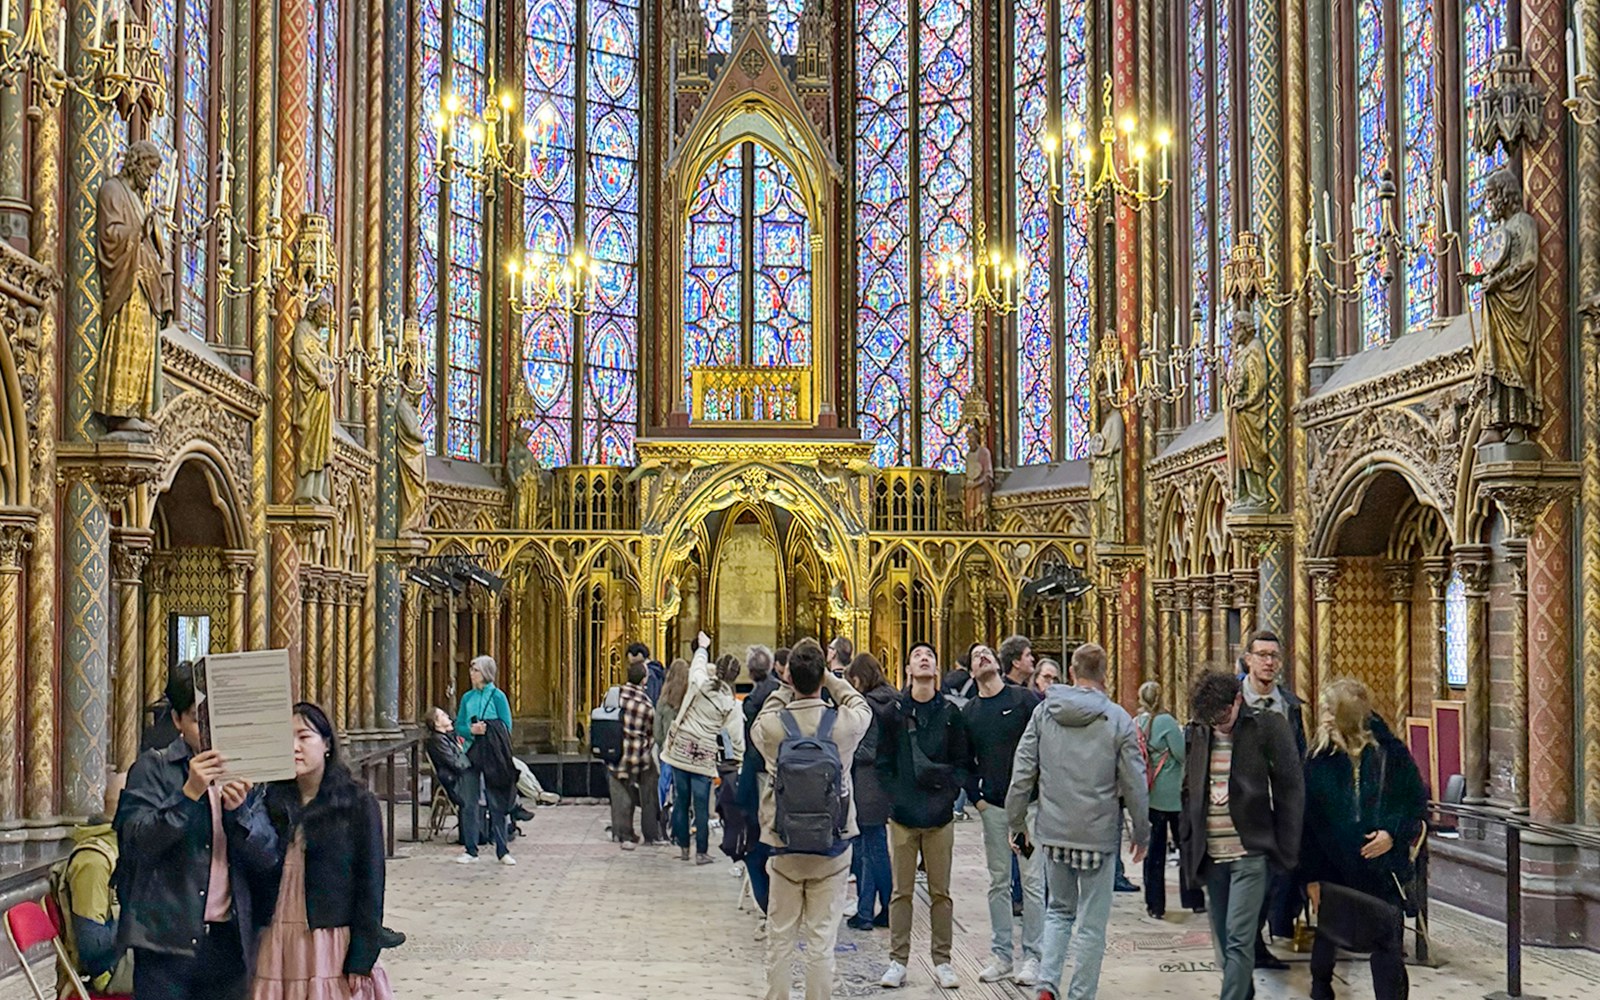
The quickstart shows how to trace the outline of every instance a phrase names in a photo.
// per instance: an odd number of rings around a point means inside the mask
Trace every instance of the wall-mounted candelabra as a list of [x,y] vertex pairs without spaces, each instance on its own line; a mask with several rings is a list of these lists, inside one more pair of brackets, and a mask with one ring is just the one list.
[[[1585,127],[1592,127],[1600,122],[1600,82],[1596,78],[1589,63],[1587,48],[1570,27],[1566,32],[1567,58],[1567,95],[1563,104],[1576,124]],[[1573,12],[1573,24],[1580,23],[1576,3]]]
[[546,312],[558,308],[572,316],[587,316],[592,310],[592,289],[599,272],[599,263],[579,247],[565,258],[541,251],[531,251],[521,260],[513,258],[507,263],[509,299],[512,311],[520,316]]
[[1025,268],[1025,262],[1021,256],[1007,256],[997,247],[990,247],[985,223],[980,219],[976,228],[973,257],[951,255],[938,258],[933,264],[937,279],[936,290],[941,303],[956,311],[991,311],[1002,317],[1017,310],[1019,287]]
[[[492,189],[497,179],[503,178],[515,185],[521,185],[534,177],[549,153],[549,139],[557,120],[555,109],[546,103],[535,114],[535,125],[523,125],[519,131],[514,126],[515,96],[507,92],[491,98],[481,110],[467,109],[457,94],[444,95],[432,122],[440,137],[434,166],[445,175],[458,170],[481,188]],[[490,78],[486,94],[496,94],[496,81]],[[522,149],[521,166],[517,165],[519,138]]]
[[55,38],[47,40],[44,21],[47,0],[36,1],[26,13],[18,0],[24,28],[20,41],[10,27],[12,0],[0,0],[0,86],[14,88],[24,76],[31,82],[31,102],[38,107],[54,107],[68,90],[90,101],[114,107],[127,119],[135,107],[142,107],[147,117],[163,114],[168,89],[159,54],[153,47],[149,26],[133,21],[127,11],[108,24],[105,13],[105,0],[97,0],[91,36],[99,42],[86,50],[80,73],[68,73],[66,46],[67,7],[57,10]]
[[406,324],[399,338],[385,338],[383,323],[372,324],[369,339],[363,340],[360,308],[352,306],[349,318],[351,344],[339,362],[354,387],[363,392],[380,388],[393,389],[402,384],[404,367],[409,363],[415,371],[422,371],[424,361],[418,326],[414,323]]
[[[1112,78],[1108,73],[1104,79],[1102,113],[1098,128],[1099,152],[1094,149],[1092,136],[1084,122],[1065,121],[1062,136],[1046,133],[1039,138],[1049,165],[1049,194],[1059,207],[1076,198],[1095,208],[1103,201],[1118,199],[1136,211],[1167,196],[1171,191],[1170,148],[1173,138],[1171,129],[1163,126],[1149,132],[1141,128],[1136,115],[1128,111],[1119,118],[1113,113]],[[1063,159],[1070,156],[1073,166],[1064,170]],[[1155,171],[1154,185],[1149,184],[1149,172]]]
[[1094,359],[1091,381],[1098,384],[1100,393],[1115,408],[1174,402],[1185,397],[1189,389],[1191,368],[1196,355],[1194,349],[1185,347],[1182,341],[1182,327],[1175,324],[1173,343],[1162,346],[1158,319],[1146,333],[1136,356],[1129,360],[1114,331],[1107,331],[1102,337]]

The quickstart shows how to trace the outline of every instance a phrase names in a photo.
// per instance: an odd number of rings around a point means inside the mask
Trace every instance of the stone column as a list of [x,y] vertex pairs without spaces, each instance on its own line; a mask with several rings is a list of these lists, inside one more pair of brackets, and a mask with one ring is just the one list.
[[1212,582],[1210,578],[1204,577],[1192,581],[1190,591],[1193,609],[1193,619],[1195,632],[1196,666],[1208,664],[1216,665],[1213,646],[1212,611]]
[[269,639],[270,647],[289,650],[291,677],[295,685],[295,698],[313,699],[315,664],[304,655],[309,639],[305,630],[307,601],[302,591],[304,575],[301,568],[299,547],[290,528],[282,525],[272,528],[271,549],[272,600]]
[[954,657],[946,657],[947,644],[946,631],[947,610],[944,605],[942,599],[936,599],[930,610],[931,623],[933,634],[932,640],[941,662],[953,661]]
[[145,573],[145,647],[143,697],[144,705],[148,706],[160,700],[164,694],[168,652],[167,618],[165,603],[166,587],[170,570],[169,559],[164,553],[154,553]]
[[1448,588],[1452,575],[1450,558],[1446,556],[1433,556],[1422,559],[1422,568],[1427,578],[1429,589],[1429,611],[1428,626],[1431,639],[1428,665],[1432,698],[1439,700],[1448,699],[1450,694],[1447,681],[1446,601]]
[[336,601],[339,584],[336,571],[324,570],[318,595],[318,610],[320,658],[318,684],[319,704],[336,713],[335,680],[338,666],[335,639]]
[[1240,614],[1240,623],[1241,641],[1245,641],[1256,628],[1256,617],[1258,576],[1254,569],[1234,570],[1234,599]]
[[[422,622],[422,606],[426,600],[425,592],[413,585],[405,587],[403,593],[402,620],[404,624],[400,646],[400,714],[403,721],[409,721],[408,716],[413,716],[422,709],[418,693],[426,687],[420,674],[425,658],[418,655],[420,649],[424,649],[425,637]],[[363,678],[363,717],[371,719],[370,699],[372,666],[370,660],[363,660],[361,667]]]
[[1411,649],[1411,601],[1413,590],[1412,570],[1410,563],[1397,562],[1386,564],[1385,570],[1390,592],[1394,618],[1394,639],[1393,658],[1395,666],[1394,687],[1394,718],[1396,729],[1401,729],[1404,720],[1411,712],[1411,695],[1413,668]]
[[363,706],[370,701],[370,689],[366,683],[367,671],[362,668],[360,614],[365,593],[364,581],[360,577],[352,576],[345,583],[345,660],[347,723],[352,728],[367,728],[366,713]]
[[61,669],[62,729],[62,812],[69,816],[88,816],[102,811],[107,763],[110,678],[107,649],[110,542],[108,505],[80,473],[70,479],[66,490],[63,539],[65,547],[64,571],[63,654]]
[[578,672],[584,667],[577,662],[579,616],[577,607],[570,594],[563,607],[567,653],[563,658],[568,670],[562,680],[563,688],[563,738],[564,748],[575,748],[577,744],[576,732]]
[[1173,628],[1170,619],[1170,609],[1172,601],[1171,583],[1163,580],[1154,582],[1152,586],[1157,628],[1157,661],[1156,680],[1161,684],[1163,697],[1162,705],[1169,705],[1172,691],[1172,678],[1175,672],[1171,644]]
[[0,825],[17,820],[21,814],[21,775],[17,767],[19,756],[10,747],[14,734],[20,731],[22,718],[20,640],[21,604],[21,569],[32,540],[30,531],[21,524],[0,523],[0,722],[8,747],[0,761]]
[[255,563],[255,550],[231,550],[224,555],[224,562],[229,581],[228,650],[239,652],[246,651],[249,621],[247,616],[248,580],[249,574]]
[[1487,740],[1489,703],[1488,650],[1488,597],[1491,573],[1489,546],[1457,546],[1454,553],[1457,570],[1462,574],[1467,608],[1467,667],[1468,677],[1465,712],[1463,766],[1467,801],[1480,804],[1486,800],[1488,780]]
[[311,566],[301,571],[301,585],[299,589],[302,604],[301,611],[302,672],[299,699],[320,703],[321,671],[320,629],[318,620],[319,598],[322,582],[320,571]]
[[1296,692],[1307,702],[1313,701],[1330,680],[1333,660],[1333,608],[1338,570],[1337,560],[1332,558],[1306,559],[1311,581],[1314,606],[1314,659],[1315,671],[1312,692]]
[[1228,645],[1228,613],[1233,605],[1233,585],[1231,573],[1223,573],[1213,577],[1213,644],[1218,665],[1227,670],[1232,661],[1231,652]]
[[143,573],[150,556],[152,537],[151,531],[125,528],[115,530],[111,552],[113,582],[116,598],[116,624],[117,646],[113,679],[115,697],[112,766],[115,771],[127,771],[139,753],[142,712],[140,600]]
[[348,730],[350,717],[348,700],[350,695],[347,672],[347,644],[348,640],[346,579],[342,573],[330,571],[327,610],[331,620],[328,624],[331,640],[327,658],[330,669],[330,700],[327,710],[341,731]]
[[1504,538],[1505,559],[1512,579],[1511,597],[1513,609],[1512,674],[1512,695],[1510,708],[1513,754],[1512,793],[1514,812],[1527,813],[1529,806],[1529,723],[1528,628],[1527,538]]
[[1201,662],[1197,653],[1192,616],[1192,580],[1184,579],[1174,582],[1174,607],[1178,633],[1175,637],[1176,646],[1181,650],[1182,658],[1191,677],[1197,672]]
[[[1586,327],[1581,342],[1582,389],[1581,526],[1582,656],[1588,660],[1600,655],[1600,127],[1577,128],[1577,190],[1579,247],[1578,294],[1589,297],[1582,307]],[[1584,709],[1581,730],[1585,823],[1600,827],[1600,671],[1589,669],[1582,672],[1582,702]],[[1576,0],[1578,43],[1586,48],[1589,66],[1600,65],[1600,5],[1594,0]]]

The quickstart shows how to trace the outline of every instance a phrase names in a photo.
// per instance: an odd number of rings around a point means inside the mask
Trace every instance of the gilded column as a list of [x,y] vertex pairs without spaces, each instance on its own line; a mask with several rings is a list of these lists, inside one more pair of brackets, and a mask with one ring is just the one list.
[[563,610],[565,625],[566,655],[562,658],[568,669],[562,679],[563,690],[563,741],[566,747],[576,746],[578,672],[584,668],[577,661],[579,616],[576,604],[570,597],[564,604]]
[[[255,647],[289,649],[292,682],[299,685],[299,616],[298,555],[282,551],[287,532],[269,531],[266,513],[271,488],[269,458],[272,448],[272,420],[265,413],[252,422],[250,520],[258,570],[250,576],[250,639]],[[267,231],[271,209],[270,179],[274,169],[273,105],[276,47],[273,3],[242,0],[255,18],[251,32],[253,85],[246,88],[253,96],[252,128],[248,141],[253,157],[250,169],[254,179],[251,204],[256,233]],[[251,256],[252,280],[260,283],[248,309],[254,382],[265,399],[272,400],[271,298],[264,281],[264,255]],[[276,556],[283,552],[284,565]]]
[[79,475],[70,479],[65,501],[63,653],[61,668],[62,723],[62,810],[68,816],[89,816],[102,810],[107,764],[110,676],[106,643],[109,632],[108,606],[109,521],[107,506],[95,489]]
[[1330,558],[1305,559],[1311,580],[1314,609],[1315,644],[1314,649],[1315,675],[1312,692],[1296,692],[1307,701],[1312,701],[1331,679],[1334,636],[1333,608],[1338,572],[1338,560]]
[[1447,658],[1446,609],[1447,591],[1452,575],[1450,558],[1446,556],[1425,557],[1421,564],[1429,585],[1429,609],[1430,659],[1428,664],[1431,698],[1439,700],[1448,699],[1450,695],[1447,679]]
[[1387,563],[1385,570],[1393,611],[1393,661],[1395,665],[1393,697],[1393,718],[1396,729],[1400,729],[1406,716],[1411,715],[1411,692],[1413,669],[1410,635],[1411,623],[1411,601],[1413,590],[1411,564],[1403,562]]
[[21,524],[0,523],[0,726],[9,748],[0,759],[0,825],[18,819],[21,813],[21,776],[17,766],[20,758],[9,747],[22,719],[20,676],[21,672],[19,624],[21,619],[21,569],[28,549],[32,543],[31,533]]
[[145,573],[145,632],[143,702],[147,706],[160,700],[164,694],[168,648],[167,623],[165,604],[166,587],[170,571],[169,559],[158,553],[153,555]]
[[937,651],[936,655],[940,658],[941,662],[953,661],[954,657],[947,656],[948,645],[946,635],[946,627],[947,611],[942,600],[938,600],[930,610],[931,621],[933,633],[933,642]]
[[1454,553],[1457,569],[1462,576],[1466,601],[1467,661],[1467,681],[1463,765],[1467,801],[1480,803],[1486,801],[1488,782],[1487,742],[1489,705],[1488,616],[1488,597],[1491,573],[1489,546],[1457,546]]
[[[65,301],[67,334],[64,355],[67,367],[64,434],[69,440],[82,441],[89,439],[94,373],[99,359],[101,339],[96,237],[96,198],[102,182],[120,166],[113,155],[117,132],[110,107],[68,90],[64,102],[69,122],[66,189]],[[68,10],[67,60],[72,73],[85,74],[91,51],[97,47],[95,5],[91,0],[71,0]],[[91,813],[104,805],[97,803]]]
[[1172,624],[1170,620],[1171,584],[1165,580],[1153,582],[1153,595],[1157,629],[1157,661],[1156,680],[1161,684],[1163,695],[1163,705],[1170,705],[1174,667],[1171,644],[1172,636]]
[[115,771],[126,771],[138,755],[141,729],[143,687],[141,683],[140,598],[143,572],[150,556],[152,533],[147,530],[117,528],[110,553],[116,601],[117,652],[113,680],[115,696],[112,766]]
[[228,649],[237,653],[247,650],[248,628],[247,606],[249,574],[255,563],[254,550],[235,550],[225,554],[224,564],[228,577],[229,611],[228,624]]
[[1233,585],[1231,573],[1222,573],[1213,578],[1213,643],[1219,669],[1230,669],[1233,661],[1232,652],[1228,646],[1228,632],[1227,628],[1228,612],[1233,605]]
[[1185,579],[1174,582],[1174,602],[1179,631],[1175,640],[1182,651],[1182,657],[1191,673],[1198,672],[1203,662],[1200,658],[1195,640],[1196,630],[1193,623],[1192,610],[1193,606],[1192,589],[1193,584],[1191,580]]
[[[33,481],[39,485],[35,502],[38,512],[27,562],[24,736],[24,811],[29,818],[42,819],[54,812],[56,704],[57,627],[61,611],[58,601],[56,443],[60,433],[57,405],[61,390],[58,365],[58,323],[63,295],[41,311],[37,328],[36,421],[38,436],[30,442]],[[60,115],[39,108],[28,111],[31,123],[32,205],[29,242],[33,256],[55,271],[60,247]],[[43,4],[39,11],[45,37],[57,37],[58,5]]]
[[346,689],[345,700],[348,726],[364,728],[362,705],[363,701],[362,671],[360,667],[360,631],[359,616],[364,590],[361,579],[350,575],[344,582],[344,634],[341,641],[343,667]]
[[1528,599],[1527,566],[1528,541],[1524,538],[1505,538],[1503,542],[1506,564],[1511,573],[1512,585],[1511,594],[1513,609],[1512,676],[1512,695],[1510,708],[1513,754],[1512,794],[1514,811],[1527,813],[1529,805],[1529,752]]
[[[404,588],[402,610],[403,640],[400,644],[401,668],[400,717],[403,722],[408,722],[421,711],[418,697],[419,661],[417,653],[422,637],[422,623],[420,606],[424,598],[419,588],[413,585]],[[370,662],[363,661],[364,713],[370,713],[370,697],[365,697],[365,693],[370,691]]]
[[339,582],[334,570],[325,570],[321,580],[318,595],[319,648],[320,654],[318,685],[319,704],[325,707],[328,711],[337,713],[338,699],[335,690],[337,671],[337,649],[335,643],[335,622],[338,611],[336,604]]
[[[28,218],[29,204],[24,197],[23,97],[27,90],[19,82],[17,86],[0,88],[0,240],[21,244],[29,233]],[[0,29],[8,29],[13,39],[23,39],[26,26],[27,4],[19,3],[7,6],[9,20],[0,24]],[[56,35],[50,34],[52,47]]]
[[[1582,297],[1586,328],[1581,343],[1583,374],[1582,490],[1580,509],[1582,516],[1582,654],[1579,662],[1592,663],[1600,656],[1600,127],[1577,128],[1577,182],[1579,255],[1578,294]],[[1600,671],[1592,668],[1583,671],[1582,696],[1584,711],[1582,723],[1584,822],[1600,826]],[[1586,49],[1588,66],[1600,66],[1600,4],[1594,0],[1576,0],[1578,43]]]
[[1242,641],[1256,630],[1257,624],[1256,618],[1258,577],[1254,569],[1234,570],[1234,590],[1235,600],[1240,616],[1240,632]]
[[329,670],[330,701],[326,705],[326,710],[340,732],[348,728],[349,713],[348,708],[349,687],[345,672],[346,610],[345,580],[338,571],[330,570],[324,597],[326,611],[329,617],[327,625],[330,637],[325,657]]
[[1190,590],[1195,633],[1196,663],[1201,666],[1221,667],[1216,662],[1213,649],[1212,604],[1213,589],[1210,578],[1197,578],[1192,582]]
[[307,567],[301,571],[302,584],[300,589],[302,628],[302,677],[298,699],[324,704],[320,697],[322,659],[320,646],[319,599],[322,583],[319,570],[313,567]]
[[[1536,372],[1542,421],[1536,439],[1546,461],[1569,458],[1571,398],[1568,318],[1571,311],[1569,253],[1569,118],[1560,104],[1567,85],[1566,48],[1568,0],[1521,0],[1523,54],[1544,104],[1542,115],[1546,125],[1537,141],[1524,144],[1521,153],[1527,210],[1540,222],[1539,259],[1534,296]],[[1531,804],[1534,819],[1556,823],[1570,822],[1573,808],[1573,646],[1572,511],[1565,501],[1550,505],[1539,518],[1529,540],[1527,558],[1528,616],[1528,724],[1542,735],[1533,750]]]

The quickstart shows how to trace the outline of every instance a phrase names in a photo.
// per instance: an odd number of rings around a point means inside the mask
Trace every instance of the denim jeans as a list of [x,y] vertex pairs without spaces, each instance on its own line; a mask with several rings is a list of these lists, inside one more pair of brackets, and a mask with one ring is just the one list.
[[689,847],[689,812],[691,795],[695,814],[695,846],[698,854],[707,854],[709,849],[711,777],[679,769],[674,771],[674,800],[672,817],[675,844],[680,847]]
[[886,824],[861,826],[856,846],[857,856],[860,860],[860,870],[857,877],[857,916],[864,920],[874,919],[879,914],[887,914],[892,892],[892,869],[889,855]]
[[1216,964],[1223,974],[1220,1000],[1247,1000],[1254,995],[1253,973],[1255,961],[1255,947],[1262,904],[1268,888],[1269,874],[1266,858],[1261,855],[1251,855],[1226,863],[1209,862],[1205,873],[1208,915],[1212,926]]
[[[1092,1000],[1096,995],[1106,943],[1106,934],[1112,901],[1115,866],[1109,857],[1096,870],[1088,871],[1073,868],[1064,862],[1044,856],[1042,860],[1049,898],[1045,914],[1039,986],[1048,988],[1064,1000]],[[1069,949],[1074,953],[1075,964],[1069,988],[1063,993],[1060,986]],[[1035,846],[1039,853],[1047,850],[1042,846]],[[1071,947],[1075,932],[1077,946]]]
[[771,882],[770,863],[772,848],[764,843],[758,837],[750,842],[745,859],[746,872],[750,882],[752,895],[757,905],[763,914],[767,914],[769,907]]
[[658,796],[660,801],[661,815],[667,816],[672,798],[671,793],[673,789],[675,769],[669,764],[661,761],[658,783]]
[[[991,952],[1003,965],[1013,962],[1013,915],[1011,901],[1011,874],[1014,855],[1011,849],[1007,816],[1003,807],[988,803],[977,813],[983,829],[986,863],[990,879],[987,898],[992,933]],[[1043,891],[1042,853],[1037,849],[1032,857],[1019,861],[1023,885],[1022,952],[1025,959],[1039,959],[1043,925]]]
[[[1148,813],[1151,829],[1149,850],[1143,864],[1144,896],[1147,910],[1156,915],[1164,915],[1167,905],[1166,871],[1168,856],[1169,834],[1172,842],[1176,842],[1179,828],[1179,813],[1150,808]],[[1180,902],[1184,908],[1193,910],[1204,905],[1204,895],[1200,888],[1190,886],[1184,869],[1179,866]]]
[[480,824],[487,808],[490,837],[494,845],[497,859],[508,854],[507,835],[509,805],[499,794],[487,794],[482,783],[482,773],[475,768],[469,768],[462,773],[459,785],[463,803],[459,815],[465,853],[476,858],[479,852]]

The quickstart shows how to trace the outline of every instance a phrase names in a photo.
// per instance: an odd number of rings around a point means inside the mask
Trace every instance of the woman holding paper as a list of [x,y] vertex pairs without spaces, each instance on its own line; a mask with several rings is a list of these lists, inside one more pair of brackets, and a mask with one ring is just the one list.
[[325,713],[312,703],[294,705],[295,778],[267,786],[267,813],[285,850],[282,867],[272,891],[272,922],[262,935],[251,1000],[388,1000],[394,995],[383,969],[376,964],[382,945],[382,918],[385,883],[385,847],[378,801],[356,780],[341,759],[334,730]]

